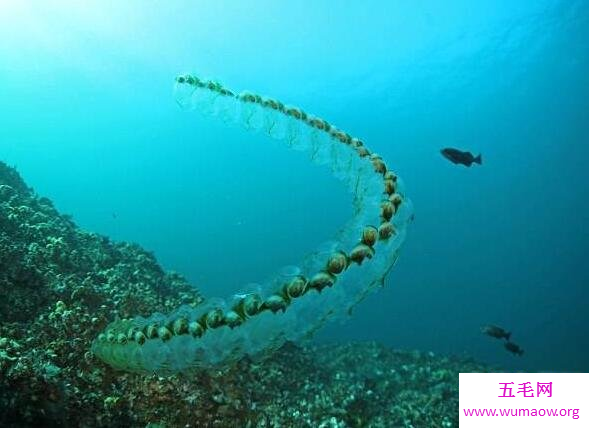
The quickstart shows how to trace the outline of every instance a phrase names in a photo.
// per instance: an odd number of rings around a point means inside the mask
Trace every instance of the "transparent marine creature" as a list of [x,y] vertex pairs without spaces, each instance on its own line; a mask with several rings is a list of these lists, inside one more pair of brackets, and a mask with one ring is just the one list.
[[[205,119],[219,118],[229,126],[240,125],[249,131],[265,133],[269,138],[281,141],[292,150],[306,153],[312,162],[326,167],[349,188],[353,196],[354,215],[342,228],[333,241],[308,254],[297,266],[292,266],[261,283],[254,289],[239,290],[229,299],[212,299],[196,308],[184,306],[167,315],[156,313],[146,319],[142,317],[113,321],[93,343],[92,350],[96,356],[116,369],[139,372],[165,374],[194,369],[226,365],[247,355],[254,357],[272,352],[288,340],[294,341],[308,337],[329,320],[347,318],[354,306],[375,288],[381,285],[396,261],[412,215],[411,203],[404,197],[402,181],[388,167],[382,157],[371,152],[361,140],[350,135],[323,119],[309,114],[297,107],[287,106],[280,101],[250,92],[235,93],[217,82],[190,75],[181,75],[176,78],[175,95],[177,103],[183,108],[201,113]],[[308,210],[322,209],[319,205]]]

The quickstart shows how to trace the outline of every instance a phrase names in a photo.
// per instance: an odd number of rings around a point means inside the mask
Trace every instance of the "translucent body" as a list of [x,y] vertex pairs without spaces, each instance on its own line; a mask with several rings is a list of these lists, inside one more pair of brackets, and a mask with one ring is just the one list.
[[177,103],[184,108],[202,113],[206,118],[219,118],[229,125],[240,125],[253,132],[262,132],[293,149],[306,152],[314,163],[328,167],[335,176],[347,185],[353,195],[354,215],[332,241],[307,255],[299,266],[285,269],[261,284],[236,291],[234,297],[225,300],[214,299],[196,309],[183,307],[168,315],[155,314],[147,319],[140,318],[112,322],[93,344],[94,354],[115,368],[132,371],[167,373],[226,364],[247,355],[253,356],[272,351],[288,340],[295,341],[309,336],[329,320],[346,317],[354,306],[376,287],[382,284],[397,258],[411,213],[411,205],[401,196],[401,183],[378,156],[370,153],[360,141],[337,129],[322,119],[310,116],[299,109],[250,93],[237,95],[215,82],[201,80],[193,76],[178,76],[175,93]]

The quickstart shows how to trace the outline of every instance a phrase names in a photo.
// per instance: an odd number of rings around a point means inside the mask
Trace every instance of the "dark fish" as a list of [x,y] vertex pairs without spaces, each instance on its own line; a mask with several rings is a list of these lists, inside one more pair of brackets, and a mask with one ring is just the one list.
[[480,328],[482,333],[495,338],[499,339],[503,339],[503,338],[509,341],[511,334],[511,333],[498,326],[494,325],[486,325]]
[[524,354],[524,350],[519,346],[513,342],[507,341],[504,345],[505,348],[510,352],[516,355],[522,356]]
[[451,148],[445,148],[441,150],[441,154],[450,161],[455,164],[461,164],[470,167],[473,163],[482,164],[482,159],[481,154],[475,157],[469,152],[464,152],[457,149]]

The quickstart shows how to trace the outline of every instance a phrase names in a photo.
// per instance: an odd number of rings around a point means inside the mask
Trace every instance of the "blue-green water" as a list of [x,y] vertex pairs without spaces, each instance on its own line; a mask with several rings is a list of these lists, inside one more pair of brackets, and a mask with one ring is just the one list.
[[[351,214],[351,196],[330,174],[270,140],[178,109],[171,94],[174,76],[183,71],[218,79],[233,89],[250,89],[301,106],[365,140],[403,179],[416,212],[402,255],[385,288],[360,304],[346,325],[331,325],[319,334],[319,340],[376,339],[392,346],[471,356],[517,370],[587,371],[589,320],[587,309],[589,274],[585,259],[589,249],[589,181],[585,171],[589,153],[589,8],[584,1],[370,2],[343,4],[336,2],[125,2],[120,4],[17,1],[0,2],[0,159],[17,166],[27,181],[85,228],[122,240],[135,241],[154,252],[166,268],[178,270],[206,294],[225,296],[246,284],[264,279],[281,266],[295,264],[320,242],[330,239]],[[479,326],[489,323],[504,325],[526,352],[522,358],[511,356],[497,342],[480,334]],[[450,164],[438,152],[448,145],[483,153],[483,167],[466,168]]]

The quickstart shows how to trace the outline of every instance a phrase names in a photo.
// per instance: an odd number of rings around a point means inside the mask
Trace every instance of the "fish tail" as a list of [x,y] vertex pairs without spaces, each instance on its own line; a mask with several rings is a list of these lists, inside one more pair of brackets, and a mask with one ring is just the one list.
[[480,154],[474,158],[473,161],[474,162],[480,165],[482,165],[482,154]]

